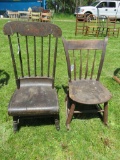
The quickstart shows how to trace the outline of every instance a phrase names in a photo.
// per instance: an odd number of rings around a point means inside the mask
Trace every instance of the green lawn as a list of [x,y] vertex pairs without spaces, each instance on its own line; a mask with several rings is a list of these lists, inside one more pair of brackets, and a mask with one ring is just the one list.
[[[7,107],[11,96],[15,88],[15,84],[13,72],[8,44],[7,37],[3,35],[3,27],[6,22],[10,20],[6,19],[4,20],[0,19],[0,159],[3,160],[119,160],[120,158],[120,107],[120,86],[117,82],[112,79],[114,72],[117,68],[120,68],[120,34],[118,38],[113,37],[109,37],[104,65],[101,77],[101,82],[109,89],[112,94],[112,98],[109,103],[109,118],[108,116],[109,127],[105,127],[99,118],[87,118],[87,116],[81,119],[73,119],[70,125],[71,129],[67,132],[65,124],[66,119],[65,106],[65,94],[62,86],[67,84],[68,79],[66,67],[66,61],[63,47],[61,39],[59,39],[59,44],[57,62],[57,72],[56,77],[55,84],[58,89],[58,94],[60,110],[60,131],[57,131],[54,124],[45,122],[44,123],[42,119],[37,122],[38,125],[23,125],[20,129],[16,134],[13,133],[12,122],[12,117],[9,117],[7,113]],[[54,24],[58,25],[62,30],[64,38],[69,39],[96,39],[96,37],[90,36],[84,36],[79,34],[75,36],[75,16],[68,16],[66,17],[57,15],[54,19]],[[1,86],[1,79],[3,79],[5,75],[5,72],[9,80],[7,85]],[[98,39],[102,39],[105,37],[98,37]],[[120,26],[120,22],[118,25]]]

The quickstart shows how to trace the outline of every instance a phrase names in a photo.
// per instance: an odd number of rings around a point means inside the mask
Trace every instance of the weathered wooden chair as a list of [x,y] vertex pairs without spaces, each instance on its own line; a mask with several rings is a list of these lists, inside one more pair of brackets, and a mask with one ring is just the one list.
[[31,12],[23,11],[24,12],[20,11],[19,12],[19,20],[23,20],[28,21],[31,19]]
[[101,36],[105,36],[106,38],[107,34],[107,17],[104,15],[100,15],[98,18],[98,35]]
[[119,35],[119,29],[120,28],[116,27],[116,17],[112,17],[108,16],[107,21],[107,34],[108,38],[110,36],[118,37]]
[[54,10],[50,10],[51,16],[51,22],[54,23],[54,15],[55,11]]
[[91,35],[98,36],[99,32],[98,19],[95,15],[91,14],[88,16],[87,17],[86,30],[86,35]]
[[19,18],[19,13],[17,12],[12,11],[8,10],[6,11],[8,16],[11,20],[15,19],[14,20]]
[[34,21],[40,21],[40,14],[42,13],[38,12],[31,12],[31,20]]
[[[103,65],[107,42],[107,38],[105,38],[105,40],[67,40],[63,39],[63,43],[65,51],[67,64],[69,81],[68,88],[68,93],[66,99],[67,118],[66,123],[67,129],[69,129],[69,125],[72,119],[74,113],[79,113],[100,112],[102,117],[103,117],[104,124],[107,124],[108,120],[108,102],[111,97],[110,93],[99,81]],[[104,107],[99,104],[104,104]]]
[[8,108],[8,114],[13,117],[13,127],[14,131],[18,131],[18,124],[20,118],[33,117],[42,117],[47,118],[47,116],[54,117],[55,121],[56,129],[60,129],[59,122],[59,108],[57,94],[54,84],[56,66],[57,46],[58,42],[58,38],[61,37],[62,33],[61,29],[57,26],[53,24],[48,23],[34,22],[28,22],[20,21],[16,22],[10,22],[5,24],[4,29],[4,34],[8,36],[14,72],[17,89],[15,91],[10,101]]
[[86,14],[76,14],[76,22],[75,31],[75,35],[79,34],[77,33],[84,34],[86,33],[86,25],[85,27],[86,21]]
[[51,12],[45,12],[47,13],[41,12],[41,22],[51,22],[52,14]]

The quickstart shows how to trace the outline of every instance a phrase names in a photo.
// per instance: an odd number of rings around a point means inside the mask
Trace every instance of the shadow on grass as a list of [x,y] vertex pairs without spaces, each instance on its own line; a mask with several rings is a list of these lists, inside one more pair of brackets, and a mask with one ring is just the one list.
[[5,85],[7,85],[10,77],[8,73],[3,70],[0,70],[0,88],[4,86]]
[[113,78],[119,85],[120,83],[120,68],[117,68],[114,72]]
[[120,68],[117,68],[114,72],[114,76],[118,76],[116,75],[120,74]]
[[[75,113],[73,117],[73,119],[78,119],[83,120],[87,119],[85,120],[96,118],[100,118],[100,119],[103,123],[103,116],[99,111],[98,113],[98,109],[97,105],[88,105],[84,104],[76,103],[75,111],[79,111],[81,113]],[[70,106],[72,102],[70,102],[69,109],[70,107]]]
[[82,112],[80,113],[75,113],[73,119],[78,119],[83,120],[87,119],[85,120],[100,118],[100,119],[103,123],[103,115],[99,112],[97,112],[98,110],[96,106],[97,105],[91,105],[77,104],[76,107],[76,109],[74,110]]
[[57,91],[57,95],[58,94],[59,90],[63,88],[61,87],[63,86],[57,85],[55,87]]
[[53,117],[46,117],[44,116],[43,118],[35,117],[24,117],[23,119],[23,117],[19,119],[19,120],[18,130],[22,129],[21,128],[26,126],[31,127],[39,126],[50,125],[55,125],[55,122]]

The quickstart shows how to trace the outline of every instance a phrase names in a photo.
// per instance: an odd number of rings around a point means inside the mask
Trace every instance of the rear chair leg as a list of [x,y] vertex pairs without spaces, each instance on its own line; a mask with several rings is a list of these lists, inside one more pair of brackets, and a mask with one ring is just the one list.
[[13,128],[14,134],[17,130],[18,132],[18,117],[13,117]]
[[108,102],[106,102],[105,101],[104,106],[103,119],[104,124],[107,125],[108,123]]
[[57,130],[60,130],[60,125],[59,120],[59,116],[58,114],[55,118],[55,125]]

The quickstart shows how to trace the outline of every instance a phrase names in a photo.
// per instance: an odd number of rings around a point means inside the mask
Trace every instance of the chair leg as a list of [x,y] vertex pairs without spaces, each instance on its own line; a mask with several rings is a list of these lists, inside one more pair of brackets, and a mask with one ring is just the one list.
[[69,99],[68,95],[66,95],[65,100],[66,112],[66,120],[68,117],[69,110],[70,102],[69,104]]
[[69,111],[68,116],[66,121],[66,125],[68,131],[69,129],[69,125],[73,116],[74,111],[75,107],[75,103],[72,103],[71,107]]
[[77,28],[76,26],[75,33],[75,37],[77,34]]
[[13,128],[14,134],[17,130],[18,132],[18,117],[13,117]]
[[103,119],[104,124],[107,125],[108,123],[108,102],[106,102],[105,101],[104,106]]
[[55,118],[55,122],[56,130],[60,130],[60,125],[59,120],[59,116],[58,114]]

